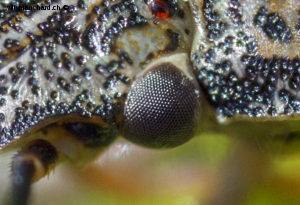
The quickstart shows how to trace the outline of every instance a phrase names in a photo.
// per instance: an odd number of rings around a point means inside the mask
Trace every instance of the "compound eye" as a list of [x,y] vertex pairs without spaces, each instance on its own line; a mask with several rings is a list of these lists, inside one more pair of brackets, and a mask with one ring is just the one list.
[[151,69],[134,83],[127,97],[125,108],[125,115],[124,134],[125,138],[142,145],[155,148],[174,147],[182,144],[190,139],[193,135],[194,122],[199,104],[199,99],[196,90],[196,88],[192,81],[188,78],[175,66],[169,63],[163,63]]

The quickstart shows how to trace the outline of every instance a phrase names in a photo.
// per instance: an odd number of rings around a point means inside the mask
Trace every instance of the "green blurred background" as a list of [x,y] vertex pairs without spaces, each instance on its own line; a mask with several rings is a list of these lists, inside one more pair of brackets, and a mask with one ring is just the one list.
[[[32,192],[31,204],[56,205],[77,205],[116,204],[125,205],[129,204],[146,205],[154,204],[163,205],[167,204],[182,205],[207,204],[215,195],[221,185],[229,190],[233,189],[238,183],[234,180],[224,183],[222,177],[232,174],[229,167],[239,163],[234,157],[243,159],[243,155],[247,155],[249,150],[244,153],[242,144],[228,137],[219,135],[204,135],[196,137],[187,143],[177,148],[166,150],[154,150],[138,147],[122,139],[117,140],[107,151],[94,162],[85,167],[75,167],[68,164],[61,164],[47,177],[34,184]],[[286,155],[274,156],[262,152],[255,155],[253,160],[258,164],[251,165],[246,175],[241,177],[250,178],[249,187],[244,191],[235,194],[243,196],[239,204],[252,205],[264,205],[268,204],[277,205],[284,205],[300,204],[300,153]],[[1,155],[0,166],[0,198],[6,196],[9,183],[9,176],[10,160],[13,153],[5,153]],[[251,176],[252,170],[258,170],[259,174],[255,173]],[[246,159],[242,165],[248,168]],[[225,205],[227,196],[224,196]],[[259,159],[261,153],[263,160]]]

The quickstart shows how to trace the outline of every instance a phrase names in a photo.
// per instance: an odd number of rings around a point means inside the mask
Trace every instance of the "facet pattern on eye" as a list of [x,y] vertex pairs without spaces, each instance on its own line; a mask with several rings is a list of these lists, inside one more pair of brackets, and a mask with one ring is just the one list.
[[124,133],[125,137],[137,143],[147,146],[160,148],[178,146],[192,137],[199,104],[198,103],[199,99],[196,93],[196,88],[193,83],[178,70],[175,65],[164,63],[166,64],[160,64],[150,70],[143,76],[134,83],[128,95],[125,107],[125,118]]

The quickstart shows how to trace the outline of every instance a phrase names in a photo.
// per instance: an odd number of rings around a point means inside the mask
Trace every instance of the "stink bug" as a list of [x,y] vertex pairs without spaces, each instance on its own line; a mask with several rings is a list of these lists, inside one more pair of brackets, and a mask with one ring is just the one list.
[[[152,148],[172,148],[186,143],[197,133],[222,133],[250,144],[250,150],[256,153],[256,144],[264,148],[275,142],[285,145],[287,141],[293,141],[299,136],[298,117],[300,111],[299,90],[299,70],[300,66],[299,51],[299,1],[293,0],[286,3],[291,15],[283,11],[278,3],[259,1],[170,0],[110,0],[90,1],[78,0],[77,2],[61,1],[21,1],[17,0],[1,2],[0,25],[0,148],[2,152],[14,149],[20,149],[12,160],[11,189],[8,204],[27,204],[31,184],[49,173],[61,161],[69,161],[79,164],[91,161],[106,150],[119,135],[136,144]],[[229,195],[237,192],[245,186],[246,182],[242,180],[241,185],[230,191]],[[239,197],[229,198],[227,204],[239,204]],[[224,200],[216,194],[212,203],[219,204],[218,200]],[[220,195],[228,193],[221,188]]]

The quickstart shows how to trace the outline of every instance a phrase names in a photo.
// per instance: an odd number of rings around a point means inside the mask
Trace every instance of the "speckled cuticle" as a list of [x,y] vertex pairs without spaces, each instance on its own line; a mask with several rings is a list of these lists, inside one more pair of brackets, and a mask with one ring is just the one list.
[[[157,57],[175,52],[188,52],[192,36],[181,30],[179,25],[184,25],[186,30],[190,28],[192,18],[182,14],[188,7],[187,2],[169,1],[172,6],[172,23],[167,19],[155,20],[147,2],[142,0],[92,1],[79,0],[72,3],[66,0],[58,1],[38,1],[38,3],[46,5],[68,5],[68,9],[63,9],[56,11],[39,11],[33,10],[19,11],[2,9],[6,6],[23,4],[30,5],[36,5],[36,1],[22,1],[14,0],[7,4],[2,3],[0,13],[0,149],[5,147],[23,135],[29,130],[39,128],[40,124],[50,123],[58,119],[63,119],[76,116],[82,120],[96,117],[101,121],[114,127],[118,127],[123,110],[124,99],[136,75],[149,63]],[[154,56],[151,60],[147,58],[150,54]],[[143,41],[139,42],[142,35]],[[154,39],[158,39],[157,43]]]

